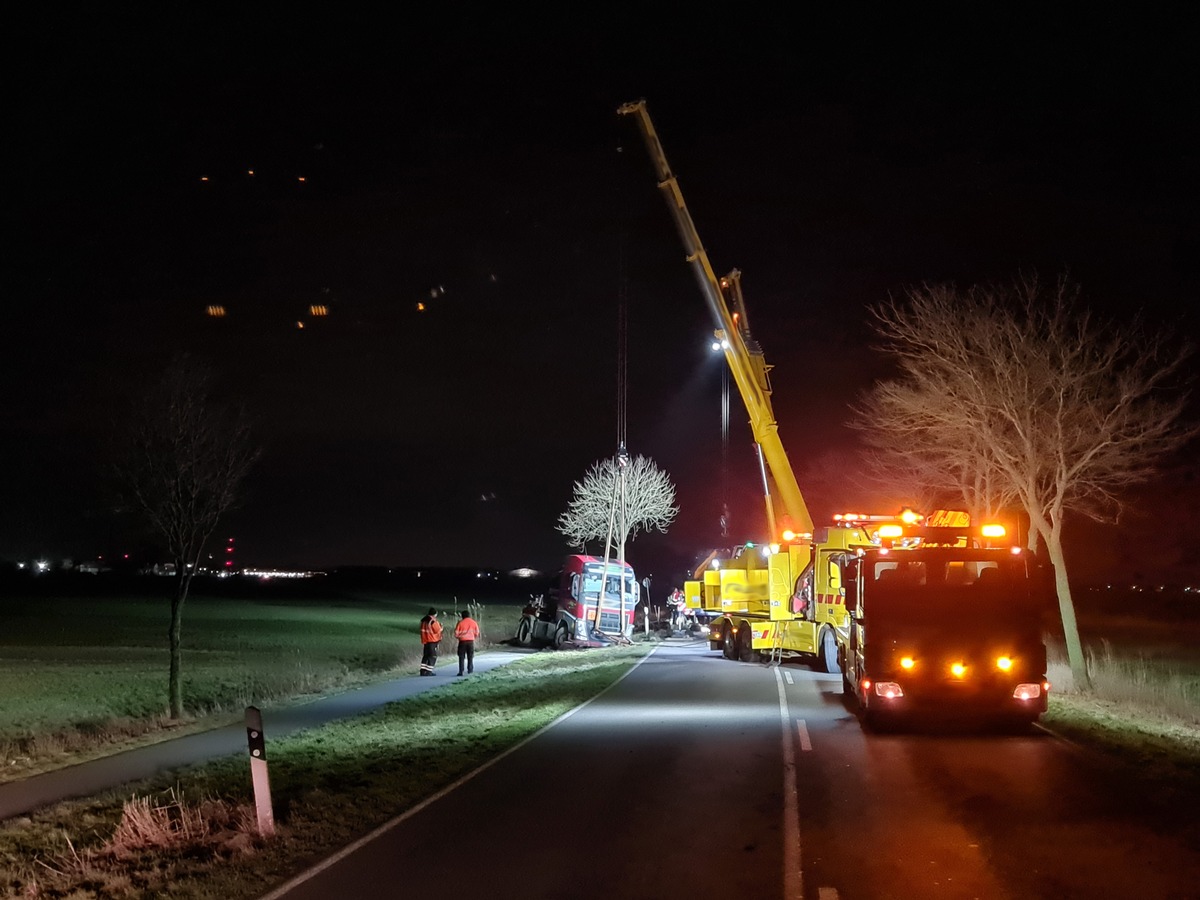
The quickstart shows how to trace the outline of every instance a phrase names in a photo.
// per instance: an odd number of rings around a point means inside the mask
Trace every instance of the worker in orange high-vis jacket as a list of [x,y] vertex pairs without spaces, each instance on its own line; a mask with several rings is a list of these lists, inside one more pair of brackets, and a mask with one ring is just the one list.
[[458,640],[458,646],[457,650],[459,665],[458,676],[463,676],[465,666],[465,674],[473,673],[474,652],[475,642],[479,639],[480,631],[478,623],[471,618],[469,611],[465,610],[461,612],[461,617],[455,628],[455,635]]
[[422,659],[420,665],[420,676],[435,676],[435,666],[438,654],[438,650],[442,634],[442,627],[437,618],[437,612],[436,608],[430,608],[426,616],[421,619],[420,626],[421,639],[423,647]]

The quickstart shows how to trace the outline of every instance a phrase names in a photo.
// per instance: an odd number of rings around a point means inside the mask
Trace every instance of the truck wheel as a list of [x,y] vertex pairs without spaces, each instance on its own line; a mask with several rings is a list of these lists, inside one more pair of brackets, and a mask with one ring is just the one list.
[[722,642],[722,653],[725,658],[731,660],[737,660],[736,636],[732,629],[731,625],[726,624],[724,628]]
[[555,649],[562,649],[569,640],[569,634],[567,629],[565,626],[561,626],[555,631],[554,643]]
[[838,673],[840,669],[837,658],[837,648],[832,631],[825,629],[822,633],[820,640],[820,647],[819,660],[823,671],[828,674]]
[[752,632],[748,624],[742,627],[738,633],[738,659],[743,662],[755,662],[757,655],[753,648],[753,637]]
[[528,646],[532,637],[532,626],[528,618],[522,618],[518,624],[515,637],[518,644],[522,646]]
[[842,692],[844,697],[851,698],[854,696],[854,690],[849,680],[845,670],[843,669],[841,674],[842,686]]

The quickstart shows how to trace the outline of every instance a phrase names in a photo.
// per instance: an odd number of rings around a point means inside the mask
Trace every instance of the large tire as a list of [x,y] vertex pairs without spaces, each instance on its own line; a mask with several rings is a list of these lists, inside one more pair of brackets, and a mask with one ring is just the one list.
[[837,647],[833,632],[827,628],[822,631],[820,638],[819,665],[822,671],[828,674],[834,674],[840,671],[837,656]]
[[515,638],[518,644],[522,646],[528,646],[532,639],[532,624],[529,618],[523,616],[517,626]]
[[738,646],[738,659],[742,662],[750,663],[757,661],[757,653],[753,648],[753,641],[752,630],[747,622],[739,631],[737,640]]
[[731,625],[728,622],[724,627],[722,641],[722,654],[726,659],[733,660],[737,660],[737,647],[736,642],[737,638],[732,629]]
[[566,644],[570,641],[570,636],[568,630],[565,625],[560,625],[555,632],[554,645],[556,649],[563,649]]

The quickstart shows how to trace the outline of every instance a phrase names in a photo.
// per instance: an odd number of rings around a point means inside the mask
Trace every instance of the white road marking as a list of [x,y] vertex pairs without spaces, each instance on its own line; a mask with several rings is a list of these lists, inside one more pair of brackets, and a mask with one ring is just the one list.
[[784,672],[784,677],[786,681],[789,685],[794,684],[793,678],[791,673],[787,671]]
[[837,890],[834,888],[822,887],[818,889],[818,900],[838,900],[839,895]]
[[811,751],[812,747],[807,730],[805,720],[798,718],[796,725],[802,751]]
[[804,895],[796,781],[796,769],[794,745],[791,737],[790,718],[784,685],[778,668],[775,668],[782,729],[783,773],[783,797],[784,801],[783,820],[783,900],[803,900]]

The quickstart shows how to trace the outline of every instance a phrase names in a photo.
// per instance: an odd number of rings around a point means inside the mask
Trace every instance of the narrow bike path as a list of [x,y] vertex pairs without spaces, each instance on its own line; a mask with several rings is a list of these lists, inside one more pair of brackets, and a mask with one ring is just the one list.
[[[0,785],[0,820],[28,813],[49,804],[76,797],[88,796],[167,771],[219,757],[248,752],[246,728],[243,723],[180,737]],[[407,676],[293,706],[262,710],[263,728],[269,758],[271,741],[286,735],[373,710],[385,704],[407,698],[456,680],[457,660],[438,666],[437,674],[431,677]],[[475,676],[530,654],[530,650],[488,650],[477,655],[475,661]]]

